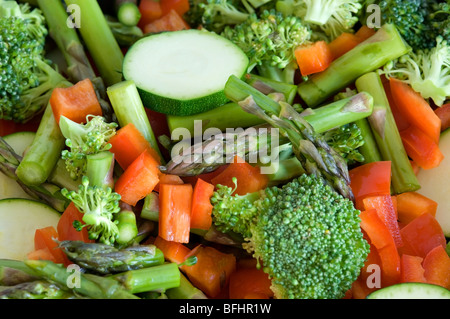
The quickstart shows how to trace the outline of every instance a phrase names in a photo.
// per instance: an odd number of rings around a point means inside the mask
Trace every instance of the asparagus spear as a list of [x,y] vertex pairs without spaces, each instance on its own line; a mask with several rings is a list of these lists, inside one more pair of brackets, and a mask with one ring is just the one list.
[[37,274],[33,272],[30,268],[25,265],[23,261],[7,259],[0,259],[0,286],[13,286],[25,282],[33,281],[38,279]]
[[274,127],[278,128],[281,134],[288,138],[292,144],[293,150],[303,167],[308,174],[313,174],[322,177],[324,181],[328,183],[339,193],[343,196],[353,200],[354,196],[350,187],[350,183],[347,164],[343,158],[326,143],[321,135],[316,133],[313,127],[288,104],[282,102],[278,103],[234,76],[230,76],[225,86],[225,93],[229,99],[240,104],[243,109],[260,117]]
[[177,263],[166,263],[164,264],[135,270],[131,270],[111,276],[114,279],[121,283],[126,290],[133,294],[151,291],[164,291],[167,289],[178,287],[180,284],[180,271]]
[[413,170],[407,154],[405,150],[387,98],[379,74],[372,72],[364,75],[357,79],[355,84],[359,92],[363,90],[369,92],[374,97],[374,113],[369,118],[368,122],[372,130],[376,144],[380,152],[382,160],[391,161],[392,169],[392,191],[397,194],[410,191],[415,191],[419,189],[420,185]]
[[121,272],[143,268],[162,264],[164,261],[164,257],[161,251],[153,245],[142,245],[132,246],[120,250],[110,245],[98,243],[85,243],[81,241],[62,241],[59,245],[64,251],[70,260],[89,271],[100,274],[107,274]]
[[337,92],[353,83],[358,77],[364,74],[375,70],[384,65],[388,62],[405,54],[411,49],[402,38],[395,26],[391,24],[385,24],[371,37],[350,51],[334,61],[325,71],[311,76],[308,80],[303,82],[298,85],[298,92],[301,98],[311,107],[316,107]]
[[[161,167],[161,170],[170,174],[186,176],[209,172],[214,170],[221,165],[228,163],[233,159],[236,154],[242,154],[244,159],[248,161],[249,157],[258,154],[258,157],[270,148],[271,138],[270,131],[264,130],[257,130],[261,128],[267,129],[271,126],[264,125],[251,127],[236,133],[225,133],[217,134],[204,141],[200,141],[184,151],[180,154],[176,154],[166,166]],[[307,109],[300,114],[312,127],[316,133],[320,134],[336,127],[344,125],[362,119],[366,118],[372,113],[373,105],[372,97],[364,92],[362,92],[354,96],[339,100],[316,109]],[[278,151],[282,151],[291,146],[288,138],[282,136],[278,143]],[[295,161],[290,160],[284,162],[287,166],[295,168],[299,172],[299,163]],[[281,176],[289,171],[276,173],[269,179],[282,180]],[[266,144],[260,143],[265,140]],[[229,147],[225,149],[224,145]]]
[[79,282],[75,283],[69,287],[68,284],[72,282],[73,273],[64,267],[61,266],[50,261],[38,260],[28,260],[24,263],[37,273],[42,278],[56,283],[64,287],[68,287],[74,292],[93,299],[137,299],[138,297],[127,291],[115,280],[114,280],[109,277],[98,276],[90,274],[86,274],[78,273]]
[[192,284],[181,272],[180,277],[180,283],[179,287],[178,287],[167,289],[165,293],[169,299],[208,299],[206,295],[199,289],[192,285]]
[[106,98],[106,89],[102,78],[97,76],[87,56],[83,45],[80,40],[76,29],[67,25],[68,15],[61,0],[37,0],[38,4],[44,15],[48,26],[50,36],[54,41],[63,55],[67,65],[67,73],[72,82],[77,82],[87,78],[91,79],[95,88],[103,111],[103,115],[108,121],[112,120],[112,110],[110,105]]
[[12,286],[4,287],[0,287],[0,299],[60,299],[75,298],[75,295],[72,293],[62,289],[57,285],[48,281],[40,280],[35,280],[37,281],[25,282]]
[[66,5],[77,5],[80,9],[80,14],[82,18],[82,22],[79,29],[82,37],[91,55],[98,70],[106,85],[109,86],[122,81],[122,72],[123,54],[120,47],[117,42],[97,1],[87,0],[66,0]]
[[68,200],[61,195],[60,192],[61,188],[57,185],[46,182],[39,185],[27,185],[20,180],[17,174],[17,169],[23,159],[13,151],[13,150],[0,136],[0,171],[18,183],[26,193],[37,200],[44,202],[58,211],[62,213],[68,204]]

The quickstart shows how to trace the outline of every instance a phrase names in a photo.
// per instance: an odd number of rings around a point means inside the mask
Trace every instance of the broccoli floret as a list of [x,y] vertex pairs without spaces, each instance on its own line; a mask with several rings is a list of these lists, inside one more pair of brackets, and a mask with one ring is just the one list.
[[[359,14],[363,6],[361,0],[279,0],[276,6],[279,11],[286,15],[294,15],[302,19],[314,31],[313,35],[319,39],[321,38],[329,41],[334,39],[344,32],[353,32],[353,27],[359,20]],[[326,36],[320,35],[321,32]]]
[[231,1],[227,0],[206,0],[206,3],[199,4],[200,8],[203,9],[203,14],[201,20],[202,26],[208,30],[213,31],[218,33],[222,32],[225,26],[233,26],[240,23],[244,22],[248,17],[251,12],[249,12],[245,9],[240,7],[236,7]]
[[436,45],[435,41],[437,36],[441,36],[450,41],[450,6],[448,3],[431,0],[383,0],[381,1],[370,1],[368,2],[378,4],[381,10],[381,15],[382,23],[390,23],[395,24],[397,28],[407,43],[415,50],[431,48]]
[[45,39],[48,32],[45,25],[44,17],[39,9],[30,10],[29,4],[19,4],[15,1],[0,0],[0,118],[17,122],[26,122],[44,109],[48,102],[52,89],[62,83],[68,83],[63,76],[50,66],[50,62],[45,59],[44,54]]
[[409,84],[414,90],[422,95],[426,99],[432,99],[437,106],[442,106],[450,94],[450,44],[439,35],[436,40],[436,46],[430,49],[426,49],[413,51],[395,60],[388,63],[380,72],[388,77],[395,77]]
[[75,180],[83,176],[86,172],[87,155],[96,154],[100,152],[109,150],[112,146],[108,142],[110,138],[116,134],[116,129],[119,125],[115,122],[107,123],[104,118],[100,116],[88,115],[86,124],[77,123],[63,116],[60,119],[59,125],[62,133],[66,139],[65,143],[68,148],[62,151],[61,158],[65,161],[67,169],[71,177]]
[[119,204],[121,197],[118,193],[113,192],[110,187],[91,186],[88,178],[83,176],[78,192],[73,191],[69,191],[65,188],[61,190],[61,194],[73,202],[74,204],[83,214],[82,220],[84,224],[80,221],[75,221],[73,226],[79,231],[85,226],[88,230],[89,238],[108,245],[114,244],[119,235],[119,230],[117,225],[117,221],[114,221],[114,215],[121,211]]
[[226,26],[221,35],[228,39],[237,45],[246,53],[250,60],[249,72],[257,67],[261,75],[276,80],[287,82],[293,81],[289,75],[283,79],[281,73],[288,74],[292,74],[289,71],[296,68],[294,51],[298,46],[308,42],[310,37],[310,31],[302,22],[299,18],[291,16],[283,16],[283,14],[274,10],[265,10],[260,15],[255,13],[250,14],[248,19],[234,27]]
[[351,165],[364,162],[364,156],[360,153],[359,149],[364,143],[364,138],[360,129],[358,125],[354,123],[350,123],[345,125],[344,125],[326,132],[323,135],[325,140],[336,152],[342,156],[347,163],[347,165]]
[[359,211],[355,209],[352,202],[337,193],[320,179],[312,175],[303,174],[280,187],[270,187],[256,194],[248,194],[244,196],[233,196],[233,189],[219,185],[211,200],[213,207],[213,220],[218,229],[225,232],[232,230],[241,234],[245,240],[243,247],[262,263],[264,271],[269,274],[272,281],[272,288],[276,298],[317,299],[329,299],[342,298],[357,278],[369,252],[369,245],[363,237],[360,226]]

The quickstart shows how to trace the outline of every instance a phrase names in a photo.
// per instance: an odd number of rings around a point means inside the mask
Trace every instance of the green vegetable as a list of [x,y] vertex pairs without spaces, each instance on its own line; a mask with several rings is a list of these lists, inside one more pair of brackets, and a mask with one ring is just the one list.
[[220,33],[227,26],[233,26],[242,23],[249,17],[250,11],[238,5],[238,1],[220,0],[207,0],[197,5],[198,8],[193,9],[201,11],[199,20],[197,24],[201,24],[208,30]]
[[166,263],[164,264],[136,270],[132,270],[112,276],[110,277],[116,280],[128,291],[133,294],[151,291],[163,291],[167,289],[178,287],[180,284],[180,280],[181,274],[177,264],[175,263]]
[[231,100],[239,103],[243,109],[260,117],[273,127],[278,129],[280,134],[288,138],[291,143],[295,155],[298,159],[307,173],[320,176],[325,180],[332,185],[334,189],[345,197],[353,199],[353,194],[350,188],[348,170],[347,164],[341,156],[324,141],[323,136],[315,132],[313,127],[290,105],[282,102],[278,103],[262,93],[235,77],[231,76],[226,84],[225,91],[227,95]]
[[388,62],[380,73],[384,74],[388,77],[394,77],[408,84],[417,92],[421,94],[423,98],[430,99],[438,106],[442,106],[450,95],[450,44],[439,35],[436,40],[436,46],[431,48],[417,51],[413,51],[395,60]]
[[73,294],[69,293],[62,289],[57,285],[48,281],[40,280],[35,280],[37,281],[26,282],[18,284],[13,286],[5,287],[0,287],[0,299],[57,299],[74,298]]
[[70,260],[89,272],[103,275],[121,272],[159,265],[164,263],[164,257],[161,251],[153,245],[138,245],[120,249],[115,248],[109,245],[98,243],[86,243],[79,241],[62,241],[59,244]]
[[178,287],[172,288],[166,290],[165,293],[169,299],[207,299],[206,295],[199,289],[194,286],[181,272],[180,274],[180,284]]
[[297,67],[294,52],[298,46],[308,42],[310,38],[310,32],[307,27],[303,24],[301,19],[293,16],[284,16],[280,13],[273,10],[266,10],[260,14],[251,13],[247,20],[233,27],[227,25],[221,35],[234,43],[238,46],[246,53],[250,60],[249,71],[253,70],[255,67],[260,75],[277,81],[289,83],[294,83],[294,74]]
[[116,214],[114,219],[117,224],[118,230],[118,236],[116,240],[117,244],[122,245],[129,245],[137,237],[138,233],[138,229],[136,221],[136,216],[134,212],[126,209],[122,209],[119,213]]
[[117,13],[117,17],[119,21],[120,22],[124,25],[129,27],[136,26],[141,18],[141,14],[138,7],[135,3],[131,2],[123,2],[118,8]]
[[49,61],[45,57],[44,45],[48,30],[46,29],[44,17],[39,9],[31,9],[28,4],[19,4],[15,1],[0,0],[0,75],[0,118],[17,122],[26,122],[44,110],[48,102],[53,89],[61,84],[65,85],[69,82],[51,66]]
[[149,220],[157,222],[159,221],[159,194],[155,192],[152,192],[145,197],[143,206],[141,212],[140,217]]
[[89,178],[83,175],[81,184],[78,191],[69,191],[66,189],[62,189],[61,192],[65,197],[73,202],[83,215],[82,221],[86,224],[77,223],[74,226],[78,229],[87,227],[90,239],[109,245],[113,245],[116,241],[119,235],[119,230],[117,224],[114,220],[114,215],[121,211],[119,204],[121,196],[108,187],[90,185]]
[[392,189],[394,194],[399,194],[405,192],[415,191],[420,188],[420,184],[413,170],[408,156],[405,150],[393,115],[380,78],[376,73],[371,72],[357,79],[355,84],[358,90],[367,92],[373,96],[374,100],[374,111],[369,118],[368,122],[371,128],[375,140],[376,146],[380,153],[382,160],[391,161],[392,179]]
[[114,184],[113,171],[115,162],[113,153],[105,150],[100,152],[86,155],[86,175],[89,179],[92,186],[104,187],[108,187],[113,188]]
[[152,148],[160,154],[161,159],[163,159],[156,139],[137,88],[134,82],[130,80],[123,81],[111,86],[107,90],[107,94],[110,100],[119,124],[122,128],[131,122],[143,135],[150,144]]
[[[231,128],[248,127],[263,123],[264,121],[253,115],[246,112],[236,103],[231,102],[223,105],[209,111],[189,116],[178,116],[168,115],[167,118],[168,127],[171,132],[178,128],[187,129],[192,137],[202,134],[209,128],[217,128],[222,131]],[[245,75],[244,80],[251,85],[266,94],[275,94],[280,93],[284,95],[287,103],[292,103],[297,94],[297,85],[276,81],[250,73]],[[201,130],[195,126],[201,123]],[[180,138],[173,134],[172,139]],[[227,114],[226,118],[222,114]]]
[[106,85],[109,86],[119,82],[123,79],[121,71],[124,57],[120,47],[117,42],[97,1],[85,0],[66,0],[66,5],[77,5],[80,10],[80,24],[78,29],[97,68]]
[[268,273],[272,281],[272,288],[276,298],[285,298],[308,299],[342,298],[359,274],[369,252],[369,245],[363,237],[360,227],[359,211],[355,209],[351,201],[341,196],[315,176],[304,174],[279,188],[270,187],[258,192],[240,196],[233,196],[233,189],[219,184],[211,200],[213,204],[213,221],[220,231],[233,231],[241,234],[247,240],[243,245],[256,259],[261,261],[263,270]]
[[435,46],[435,41],[437,36],[442,36],[448,41],[450,41],[450,5],[444,1],[426,0],[384,0],[382,1],[368,1],[368,3],[374,2],[379,5],[381,12],[381,19],[383,23],[395,24],[402,36],[414,50],[427,49]]
[[6,143],[4,139],[0,137],[0,171],[7,176],[4,177],[9,179],[4,192],[7,194],[15,190],[10,189],[12,181],[16,181],[17,183],[28,196],[31,199],[37,200],[47,204],[61,213],[65,209],[69,202],[61,195],[59,186],[51,183],[46,183],[35,186],[29,186],[24,184],[18,177],[16,172],[21,160],[21,157],[15,153],[13,149]]
[[63,116],[61,116],[59,124],[60,129],[65,139],[65,144],[69,148],[61,151],[61,158],[65,160],[67,169],[74,180],[86,174],[87,164],[87,156],[109,150],[111,146],[107,141],[114,135],[115,135],[118,124],[114,122],[107,123],[103,117],[99,116],[87,115],[86,124],[77,123]]
[[430,284],[426,283],[421,283],[409,282],[407,283],[402,283],[379,289],[372,293],[367,296],[367,299],[450,299],[450,294],[449,290],[437,285]]
[[375,70],[384,65],[389,61],[397,58],[409,52],[410,48],[401,37],[394,25],[386,24],[381,27],[373,36],[331,63],[331,65],[324,71],[309,77],[307,81],[301,82],[298,87],[298,92],[300,96],[306,103],[309,107],[316,107],[327,99],[350,85],[360,76],[364,74]]
[[85,47],[81,41],[75,28],[67,27],[67,24],[70,19],[62,1],[56,0],[38,0],[38,6],[44,15],[49,32],[49,36],[54,40],[59,50],[62,54],[67,65],[65,71],[68,75],[69,79],[74,83],[89,78],[92,82],[98,94],[103,116],[109,120],[112,119],[112,114],[111,107],[105,99],[106,92],[104,82],[102,78],[97,76],[86,53]]
[[125,47],[129,47],[144,36],[144,34],[141,28],[137,26],[127,26],[118,21],[110,16],[106,16],[108,25],[110,28],[115,38],[119,45]]
[[344,32],[353,32],[353,28],[359,19],[359,14],[362,8],[363,1],[359,0],[281,0],[277,2],[276,6],[279,11],[286,15],[294,15],[302,19],[305,23],[309,24],[312,29],[317,29],[324,33],[331,41]]
[[30,268],[25,265],[23,261],[18,260],[6,259],[0,259],[0,286],[13,286],[21,283],[33,281],[38,278],[34,272]]
[[[248,162],[253,158],[260,160],[266,155],[275,158],[274,154],[270,154],[272,139],[270,128],[262,126],[254,126],[244,130],[238,130],[214,135],[193,145],[188,149],[181,149],[180,154],[173,155],[171,160],[165,166],[160,168],[163,172],[183,176],[191,176],[212,171],[220,166],[231,162],[235,155],[239,155]],[[316,109],[307,109],[302,113],[303,117],[312,127],[316,133],[323,134],[325,141],[347,160],[364,161],[357,150],[363,143],[361,132],[355,125],[345,126],[350,123],[367,117],[372,113],[373,103],[371,96],[366,93],[360,93],[358,95],[337,101]],[[280,153],[279,160],[282,156],[281,152],[288,150],[292,151],[292,145],[286,137],[281,136],[277,143],[280,148],[276,151]],[[297,168],[289,174],[297,174],[300,163],[286,160],[287,167],[277,164],[276,170],[280,169],[286,172],[288,167]],[[269,181],[272,177],[278,180],[284,173],[269,174]],[[202,154],[197,159],[193,154]]]
[[[55,282],[63,287],[67,287],[69,283],[73,284],[71,288],[75,293],[94,299],[137,299],[137,297],[127,291],[116,281],[109,277],[106,277],[89,274],[84,274],[80,272],[74,273],[77,270],[68,271],[66,268],[54,263],[50,261],[38,260],[28,260],[24,263],[41,277],[49,281]],[[73,283],[76,278],[80,282]]]
[[165,32],[146,37],[138,41],[130,48],[125,57],[123,68],[124,79],[134,81],[138,89],[145,107],[161,113],[181,116],[194,114],[206,111],[222,105],[228,101],[223,92],[224,85],[230,75],[241,77],[247,72],[248,58],[239,48],[230,41],[214,33],[203,30],[190,29],[173,32]]

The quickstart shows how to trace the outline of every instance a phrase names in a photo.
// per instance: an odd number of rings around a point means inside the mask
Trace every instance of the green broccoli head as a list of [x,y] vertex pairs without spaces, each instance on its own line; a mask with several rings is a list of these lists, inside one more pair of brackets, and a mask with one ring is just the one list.
[[47,105],[52,89],[60,83],[67,83],[64,78],[48,64],[44,57],[44,49],[45,39],[48,32],[45,25],[45,20],[40,10],[36,9],[31,10],[28,4],[19,4],[15,1],[0,0],[0,118],[20,122],[26,122],[42,110]]
[[381,16],[383,23],[388,23],[395,24],[397,28],[405,40],[414,50],[427,49],[434,47],[436,38],[440,36],[449,41],[450,39],[450,4],[433,0],[381,0],[374,3],[378,3],[381,10]]
[[291,16],[283,16],[283,14],[274,10],[264,10],[261,14],[251,13],[247,20],[233,27],[227,26],[221,34],[241,48],[247,55],[250,59],[250,69],[255,66],[264,63],[268,65],[282,69],[289,65],[295,59],[294,50],[300,45],[309,41],[310,35],[310,31],[302,22],[299,18]]
[[[245,240],[243,247],[262,263],[264,271],[272,278],[272,288],[276,298],[317,299],[341,299],[357,278],[369,252],[369,245],[364,238],[360,226],[359,211],[355,209],[353,203],[336,192],[317,177],[305,174],[280,187],[269,187],[259,194],[257,200],[249,200],[250,194],[232,199],[230,188],[227,193],[223,187],[217,190],[213,200],[213,219],[219,230],[225,231],[230,230],[237,231],[244,230],[243,236]],[[234,225],[228,224],[231,220]]]
[[61,194],[74,203],[74,205],[83,213],[82,224],[80,220],[74,223],[74,227],[79,230],[85,226],[88,230],[89,238],[108,245],[114,244],[119,235],[119,231],[117,223],[114,219],[115,214],[120,213],[120,202],[121,196],[117,193],[113,192],[110,187],[91,186],[88,178],[84,175],[78,191],[69,191],[65,188],[61,190]]
[[86,173],[87,155],[96,154],[100,152],[109,150],[112,146],[108,142],[110,138],[116,134],[117,123],[113,122],[109,123],[101,116],[88,115],[86,118],[86,124],[77,123],[63,116],[61,116],[59,124],[62,134],[66,139],[66,145],[68,149],[62,151],[61,156],[64,161],[65,159],[66,167],[71,177],[75,180],[81,177]]
[[436,46],[430,49],[426,49],[413,51],[393,61],[391,61],[379,72],[389,77],[395,77],[407,83],[417,92],[421,94],[424,99],[432,99],[437,106],[442,106],[450,94],[450,44],[439,35],[436,39]]

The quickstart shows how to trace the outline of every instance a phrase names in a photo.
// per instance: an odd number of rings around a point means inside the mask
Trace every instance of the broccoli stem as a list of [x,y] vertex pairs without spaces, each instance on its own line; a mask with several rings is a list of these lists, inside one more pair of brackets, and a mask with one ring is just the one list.
[[[397,194],[406,192],[419,190],[420,185],[411,165],[410,161],[404,147],[391,109],[382,84],[380,76],[375,71],[364,75],[357,79],[355,84],[358,90],[368,92],[373,96],[375,107],[374,115],[369,117],[368,121],[373,133],[377,145],[383,160],[391,161],[392,173],[392,191]],[[375,114],[380,114],[382,118],[377,118]]]
[[37,186],[42,184],[48,179],[56,164],[65,145],[65,139],[54,117],[51,105],[48,103],[47,107],[44,113],[34,139],[22,160],[18,166],[16,172],[17,176],[25,185],[32,186]]
[[118,120],[119,124],[123,127],[131,122],[141,132],[154,150],[158,152],[162,161],[163,161],[163,157],[161,153],[155,136],[151,126],[146,112],[134,81],[126,80],[115,84],[107,88],[107,93]]
[[107,151],[103,151],[101,152],[87,155],[86,158],[87,162],[86,167],[86,175],[89,179],[91,186],[94,186],[106,188],[108,187],[112,189],[114,185],[113,173],[114,165],[114,153]]
[[66,0],[66,5],[77,5],[80,9],[81,22],[79,28],[82,37],[91,55],[98,70],[106,85],[109,86],[122,81],[122,72],[123,54],[120,47],[117,42],[97,1],[85,0]]
[[120,245],[124,245],[128,244],[135,239],[138,234],[138,229],[136,221],[136,216],[134,212],[129,210],[122,210],[114,216],[115,222],[117,222],[118,232],[118,236],[116,242]]
[[132,294],[151,291],[164,291],[167,289],[178,287],[180,284],[180,271],[176,263],[167,263],[165,264],[146,268],[135,270],[133,270],[111,276],[111,278],[116,280]]
[[359,151],[364,158],[364,163],[368,163],[380,161],[382,160],[380,151],[379,150],[369,123],[367,119],[365,118],[354,122],[359,128],[361,132],[361,136],[363,137],[364,143],[363,145],[359,147]]
[[167,289],[165,293],[169,299],[207,299],[206,295],[199,289],[192,285],[192,284],[181,272],[180,275],[180,283],[179,287],[178,287]]
[[[175,116],[171,115],[167,116],[168,127],[171,132],[179,128],[183,128],[188,130],[192,137],[198,136],[204,133],[207,128],[216,128],[224,132],[228,128],[249,127],[264,123],[264,121],[252,114],[245,112],[236,102],[231,102],[214,109],[202,113],[189,116]],[[297,86],[295,85],[277,81],[269,78],[253,74],[248,74],[243,78],[247,83],[266,94],[275,93],[282,93],[287,103],[292,104],[297,93]],[[225,113],[227,116],[223,117]],[[180,138],[176,136],[174,138]]]
[[76,191],[81,183],[81,178],[74,180],[71,176],[68,170],[67,170],[65,161],[61,157],[57,162],[55,166],[48,179],[48,182],[52,183],[59,186],[61,188],[65,188],[71,191]]
[[303,82],[298,85],[298,92],[300,96],[306,103],[309,107],[316,107],[321,103],[334,94],[353,83],[358,77],[364,74],[375,70],[384,65],[388,62],[405,54],[411,49],[405,41],[404,41],[394,25],[390,24],[385,24],[374,35],[334,61],[325,71],[311,76],[308,80]]
[[[71,289],[75,292],[94,299],[137,299],[137,297],[123,289],[118,283],[118,282],[107,277],[103,277],[89,274],[84,274],[80,272],[70,271],[64,267],[61,266],[50,261],[38,260],[28,260],[24,263],[43,278],[50,281],[55,282],[65,287],[67,287],[69,283],[73,283],[73,287]],[[80,282],[72,282],[78,278]]]

